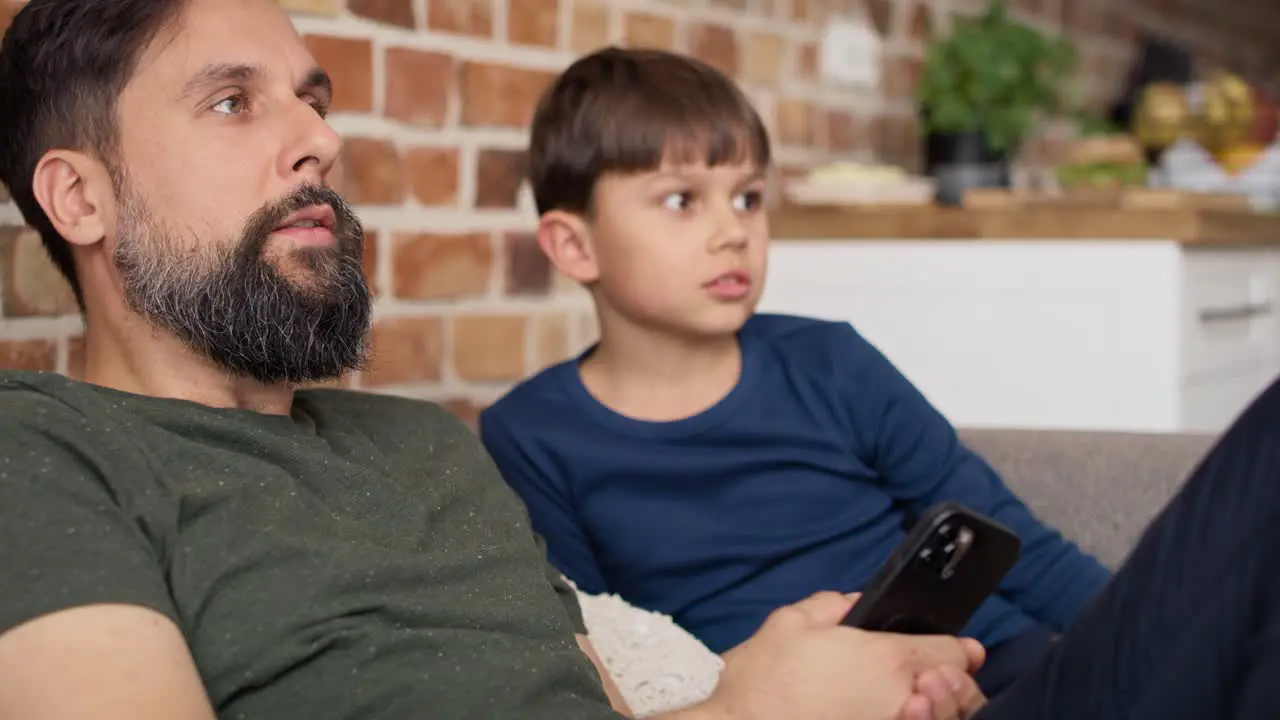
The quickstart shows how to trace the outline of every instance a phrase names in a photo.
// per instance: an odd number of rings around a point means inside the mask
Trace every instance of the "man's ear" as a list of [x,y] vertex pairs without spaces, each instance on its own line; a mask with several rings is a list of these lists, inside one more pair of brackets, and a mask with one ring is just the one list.
[[101,241],[106,234],[107,220],[104,214],[114,194],[109,175],[100,162],[82,153],[65,150],[54,150],[45,154],[38,163],[33,174],[32,187],[35,198],[46,214],[55,230],[72,245],[87,246]]
[[566,276],[581,284],[590,284],[599,278],[599,271],[590,230],[586,222],[578,215],[562,211],[549,211],[540,217],[536,235],[539,246],[554,267]]

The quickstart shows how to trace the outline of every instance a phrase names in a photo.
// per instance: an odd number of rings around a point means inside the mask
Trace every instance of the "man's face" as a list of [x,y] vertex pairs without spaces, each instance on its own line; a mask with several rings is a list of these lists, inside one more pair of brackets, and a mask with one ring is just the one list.
[[323,118],[330,96],[327,77],[314,64],[287,17],[272,0],[191,0],[179,24],[159,36],[140,56],[137,70],[118,101],[119,143],[113,170],[118,202],[114,230],[107,239],[129,307],[233,374],[268,382],[304,382],[335,377],[362,364],[372,304],[361,268],[363,233],[360,223],[327,183],[341,144]]

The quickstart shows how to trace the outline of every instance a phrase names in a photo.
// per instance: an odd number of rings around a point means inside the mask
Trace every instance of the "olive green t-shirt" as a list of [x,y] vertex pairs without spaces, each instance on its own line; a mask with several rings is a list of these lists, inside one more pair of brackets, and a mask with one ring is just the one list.
[[130,603],[151,608],[171,618],[183,632],[219,717],[252,720],[322,720],[369,719],[561,720],[614,718],[594,670],[573,641],[582,619],[569,589],[553,585],[523,508],[469,430],[436,405],[407,399],[335,390],[298,392],[291,418],[127,394],[48,373],[0,372],[0,632],[44,614],[90,603]]

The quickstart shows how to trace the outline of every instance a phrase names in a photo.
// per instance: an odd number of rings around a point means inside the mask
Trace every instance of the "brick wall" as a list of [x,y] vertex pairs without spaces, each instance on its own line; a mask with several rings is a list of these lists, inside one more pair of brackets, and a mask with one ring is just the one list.
[[[529,235],[533,210],[520,182],[522,129],[536,95],[550,76],[576,55],[607,43],[653,44],[696,54],[737,76],[771,123],[781,165],[798,169],[839,156],[914,163],[917,141],[909,97],[925,39],[953,13],[980,8],[979,0],[380,0],[285,0],[315,55],[334,75],[339,86],[333,124],[348,138],[344,158],[345,187],[370,228],[366,266],[378,294],[374,366],[350,385],[443,400],[465,418],[523,375],[565,357],[591,341],[594,332],[583,293],[554,278]],[[1153,26],[1193,42],[1208,61],[1226,64],[1257,77],[1273,71],[1280,23],[1253,0],[1196,4],[1199,0],[1020,0],[1017,8],[1031,21],[1075,37],[1084,57],[1084,79],[1097,98],[1110,97],[1129,62],[1133,32]],[[38,238],[22,229],[17,210],[0,195],[0,367],[46,368],[75,373],[81,324],[65,286],[43,257]],[[824,19],[834,14],[867,16],[886,37],[885,75],[880,91],[851,91],[825,85],[816,78],[816,41]]]

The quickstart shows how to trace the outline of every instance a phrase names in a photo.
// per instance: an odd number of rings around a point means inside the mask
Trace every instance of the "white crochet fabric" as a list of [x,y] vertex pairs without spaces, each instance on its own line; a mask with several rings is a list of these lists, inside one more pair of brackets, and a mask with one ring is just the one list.
[[645,718],[691,705],[706,698],[716,686],[723,663],[721,659],[665,615],[635,608],[615,595],[589,595],[579,591],[578,596],[591,643],[637,718]]

